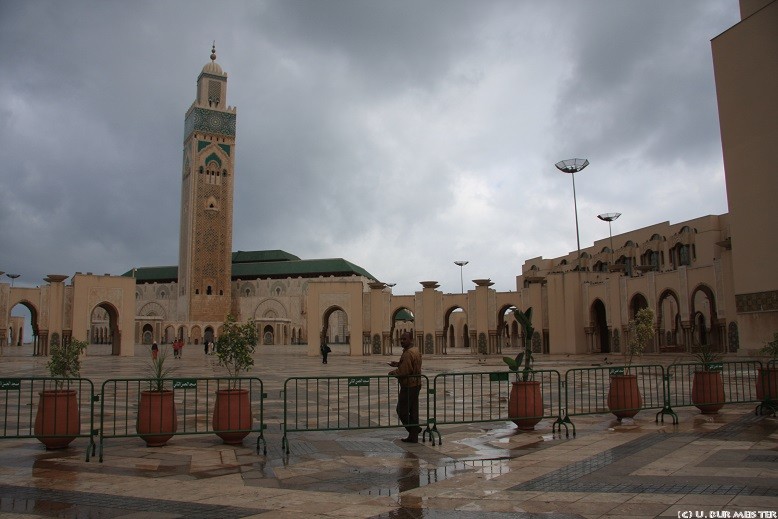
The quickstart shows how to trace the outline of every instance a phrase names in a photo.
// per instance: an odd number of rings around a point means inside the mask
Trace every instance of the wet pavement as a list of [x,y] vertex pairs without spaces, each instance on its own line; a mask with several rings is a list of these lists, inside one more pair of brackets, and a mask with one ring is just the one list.
[[[693,408],[678,408],[679,423],[655,423],[653,411],[643,411],[633,420],[616,421],[609,413],[575,417],[577,437],[552,432],[551,420],[544,420],[532,432],[520,432],[509,422],[441,426],[442,444],[399,442],[403,429],[290,433],[290,453],[286,456],[281,446],[282,401],[279,392],[287,376],[298,376],[386,374],[388,357],[348,357],[344,347],[335,346],[327,366],[298,346],[262,346],[255,356],[256,366],[250,375],[262,378],[268,397],[265,409],[267,455],[257,454],[255,433],[237,447],[225,445],[214,435],[176,436],[165,447],[147,448],[140,438],[114,438],[106,441],[103,461],[84,461],[89,439],[79,438],[63,451],[46,451],[36,439],[7,439],[0,441],[0,517],[135,518],[298,518],[469,518],[732,517],[778,517],[778,418],[754,415],[752,404],[728,405],[717,415],[706,417]],[[81,372],[98,386],[106,378],[145,376],[145,347],[137,346],[137,358],[120,358],[102,355],[101,346],[92,346]],[[484,366],[474,356],[454,355],[424,358],[425,375],[456,371],[504,370],[500,357],[489,358]],[[24,348],[5,348],[0,359],[0,377],[46,375],[44,359],[30,357]],[[224,374],[213,358],[194,345],[175,363],[179,376],[210,377]],[[594,358],[541,356],[539,369],[591,366]]]

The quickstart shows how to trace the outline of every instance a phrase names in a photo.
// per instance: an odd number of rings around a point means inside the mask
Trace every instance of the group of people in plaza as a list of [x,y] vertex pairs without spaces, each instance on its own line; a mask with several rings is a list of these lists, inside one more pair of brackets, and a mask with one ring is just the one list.
[[[182,358],[182,352],[184,345],[183,339],[175,339],[172,343],[172,347],[174,355],[174,358]],[[206,339],[203,344],[205,354],[211,354],[215,353],[216,347],[216,342]],[[157,360],[159,353],[159,347],[156,341],[153,341],[151,348],[152,360]],[[326,362],[326,355],[325,357],[325,364]]]

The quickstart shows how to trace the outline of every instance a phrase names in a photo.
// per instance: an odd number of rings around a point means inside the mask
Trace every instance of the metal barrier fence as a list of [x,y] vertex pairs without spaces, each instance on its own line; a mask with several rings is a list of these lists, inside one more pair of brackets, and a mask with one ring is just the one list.
[[778,410],[778,371],[778,360],[770,359],[764,369],[760,364],[759,379],[757,386],[757,397],[761,400],[754,410],[756,414],[775,414]]
[[[94,402],[95,398],[93,383],[89,379],[33,377],[29,378],[0,378],[0,405],[2,438],[37,438],[52,448],[61,448],[68,445],[72,439],[80,437],[90,438],[86,454],[86,462],[95,454]],[[55,404],[53,400],[67,400],[66,393],[70,393],[70,404],[62,406]],[[53,399],[44,401],[50,395]]]
[[[570,416],[593,414],[614,413],[619,419],[633,416],[641,410],[652,409],[659,409],[659,415],[664,411],[664,368],[660,365],[631,365],[628,370],[623,366],[572,369],[567,371],[564,382],[565,394],[565,408],[561,422],[572,425],[575,436],[575,427],[570,420]],[[639,395],[633,392],[626,392],[622,399],[615,396],[629,384],[624,376],[625,374],[633,376]]]
[[429,393],[429,379],[421,374],[421,390],[419,396],[419,424],[403,424],[397,415],[396,408],[398,401],[398,379],[394,376],[383,375],[377,376],[294,377],[286,379],[283,391],[284,405],[282,449],[287,455],[290,451],[288,433],[293,432],[344,430],[363,429],[394,428],[410,426],[426,426],[421,439],[425,442],[428,433],[434,446],[434,437],[428,421],[430,416]]
[[[778,392],[770,370],[778,367],[776,360],[770,360],[765,367],[758,360],[710,363],[707,370],[720,374],[721,389],[695,390],[695,375],[703,369],[700,363],[673,364],[665,368],[660,365],[632,365],[629,369],[640,397],[630,394],[621,400],[615,399],[613,388],[626,370],[621,366],[569,369],[563,379],[557,370],[537,370],[532,375],[540,390],[543,408],[521,415],[508,405],[513,384],[508,371],[437,374],[431,386],[428,377],[421,375],[419,424],[403,424],[397,415],[398,383],[395,376],[357,376],[295,377],[286,379],[283,388],[282,450],[289,454],[289,432],[392,428],[417,425],[424,428],[422,439],[443,442],[437,426],[480,422],[513,421],[521,427],[524,419],[554,419],[552,430],[571,427],[576,432],[570,416],[611,413],[620,418],[633,416],[642,410],[657,409],[656,421],[668,414],[678,421],[674,408],[703,404],[702,412],[714,412],[711,406],[760,402],[755,411],[775,413],[778,408]],[[81,437],[90,438],[85,461],[96,454],[95,435],[100,437],[99,460],[103,460],[105,439],[126,437],[148,437],[150,433],[137,431],[137,420],[142,393],[151,387],[153,379],[111,379],[104,382],[99,396],[95,395],[93,382],[87,379],[32,378],[0,378],[0,438],[41,438],[35,422],[49,420],[55,424],[54,434],[45,434],[46,439],[64,440]],[[238,433],[258,433],[256,448],[268,452],[264,434],[264,401],[266,397],[261,379],[248,377],[235,379],[221,378],[178,378],[165,380],[163,389],[171,391],[176,408],[174,424],[159,433],[175,435]],[[213,419],[217,391],[227,389],[232,382],[248,393],[249,411],[248,423],[215,430]],[[75,393],[76,407],[58,408],[41,405],[41,394],[56,389],[58,385]],[[68,421],[75,413],[80,418],[75,428],[57,429],[56,424]],[[99,429],[95,428],[95,403],[100,403]],[[530,407],[525,396],[525,400],[522,409]]]
[[697,405],[703,413],[715,412],[726,404],[757,402],[761,400],[757,395],[757,382],[761,363],[757,361],[736,361],[734,362],[716,362],[705,365],[697,363],[672,364],[666,368],[666,414],[671,414],[675,424],[678,420],[671,408]]
[[561,423],[561,376],[557,370],[538,370],[532,372],[532,379],[538,383],[543,402],[539,407],[531,402],[531,393],[517,393],[515,406],[508,406],[513,385],[510,378],[516,375],[506,371],[495,372],[445,373],[436,375],[433,380],[433,412],[430,421],[433,425],[433,430],[437,433],[437,425],[443,425],[503,421],[516,421],[518,426],[529,426],[530,421],[536,423],[545,418],[555,418],[555,424],[567,425]]
[[[263,444],[265,455],[267,448],[264,436],[264,401],[266,397],[261,379],[250,377],[233,378],[214,377],[210,378],[174,378],[165,380],[163,389],[172,392],[175,407],[172,424],[166,422],[161,410],[151,411],[151,420],[156,422],[154,435],[144,428],[142,432],[138,431],[138,418],[142,393],[151,390],[153,379],[109,379],[104,382],[101,389],[99,461],[103,461],[104,443],[107,438],[167,436],[205,434],[246,433],[259,433],[257,440],[257,453]],[[217,398],[216,392],[231,388],[247,390],[250,416],[240,415],[226,427],[214,430],[213,421]],[[245,413],[242,407],[235,404],[226,405],[235,405],[238,413]]]

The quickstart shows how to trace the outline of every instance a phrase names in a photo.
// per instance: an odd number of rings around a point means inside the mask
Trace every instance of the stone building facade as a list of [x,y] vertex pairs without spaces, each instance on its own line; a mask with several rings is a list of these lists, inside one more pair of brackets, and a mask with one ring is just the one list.
[[[477,279],[464,294],[442,294],[435,280],[421,281],[420,291],[401,296],[362,268],[341,258],[306,260],[278,250],[231,251],[234,165],[236,138],[236,110],[227,105],[227,76],[216,62],[215,50],[198,78],[195,102],[185,115],[179,266],[134,268],[120,277],[75,275],[70,286],[63,283],[65,276],[51,276],[37,289],[15,288],[0,282],[0,329],[9,330],[11,309],[20,303],[30,310],[36,352],[46,354],[52,336],[111,340],[116,354],[132,355],[132,343],[169,342],[176,336],[191,344],[217,338],[228,313],[257,325],[264,344],[308,344],[308,355],[317,355],[321,339],[346,341],[352,355],[388,354],[400,331],[412,330],[422,352],[442,354],[461,351],[491,355],[520,344],[520,330],[510,312],[532,306],[536,336],[531,339],[536,351],[558,354],[614,354],[623,351],[631,319],[641,307],[654,310],[656,337],[651,352],[670,355],[689,351],[694,343],[713,345],[719,352],[755,353],[778,329],[778,234],[772,229],[778,218],[778,177],[772,152],[778,137],[778,35],[778,0],[741,0],[742,21],[712,40],[729,209],[727,214],[703,216],[683,222],[664,222],[598,240],[591,246],[558,258],[526,259],[516,280],[516,291],[495,292],[489,279]],[[0,332],[0,347],[7,344],[9,334]]]

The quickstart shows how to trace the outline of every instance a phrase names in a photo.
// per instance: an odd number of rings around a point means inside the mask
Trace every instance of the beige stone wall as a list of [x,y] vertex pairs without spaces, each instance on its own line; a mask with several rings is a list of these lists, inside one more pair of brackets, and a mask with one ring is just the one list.
[[[658,335],[651,352],[688,350],[690,343],[690,327],[696,322],[704,323],[706,340],[712,340],[719,349],[733,349],[728,340],[728,324],[734,321],[732,283],[732,267],[727,242],[730,232],[728,215],[702,217],[674,224],[665,222],[613,236],[614,253],[611,258],[608,238],[596,241],[593,246],[583,249],[582,267],[590,269],[602,267],[603,271],[574,271],[576,252],[550,260],[539,257],[525,261],[516,284],[522,294],[521,307],[533,306],[535,323],[541,323],[547,338],[549,351],[553,353],[616,353],[624,342],[637,300],[641,299],[655,312]],[[630,274],[623,270],[611,271],[607,264],[625,254],[635,261]],[[649,251],[656,253],[656,264],[652,262]],[[607,333],[608,342],[600,340]],[[614,334],[618,335],[618,345],[614,339]]]
[[778,139],[778,58],[778,1],[760,0],[741,0],[741,22],[712,40],[713,56],[732,237],[733,288],[742,344],[749,349],[756,349],[772,338],[773,332],[778,331],[778,269],[778,234],[774,229],[778,216],[776,197],[778,190],[778,177],[775,170],[775,146]]

